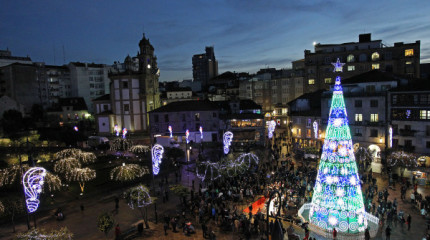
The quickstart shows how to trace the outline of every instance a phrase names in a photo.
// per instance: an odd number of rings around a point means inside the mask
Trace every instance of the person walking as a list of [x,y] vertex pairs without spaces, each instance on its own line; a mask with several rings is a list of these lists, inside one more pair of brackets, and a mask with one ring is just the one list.
[[410,230],[411,224],[411,216],[412,215],[408,214],[407,221],[407,223],[406,221],[408,228],[408,232]]
[[391,230],[390,226],[388,225],[385,231],[386,236],[386,240],[390,240]]
[[337,239],[337,231],[334,227],[333,230],[333,240]]
[[168,224],[169,223],[164,222],[164,227],[163,225],[165,236],[168,235],[167,231],[169,227]]
[[115,228],[115,239],[118,240],[120,239],[121,231],[118,223]]
[[365,233],[365,240],[370,240],[370,233],[368,228],[366,228]]
[[118,214],[119,204],[119,198],[117,197],[115,197],[115,210],[116,214]]

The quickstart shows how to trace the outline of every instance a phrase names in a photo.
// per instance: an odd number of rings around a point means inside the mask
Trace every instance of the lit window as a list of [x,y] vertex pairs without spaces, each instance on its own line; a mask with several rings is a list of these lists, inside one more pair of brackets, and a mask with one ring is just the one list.
[[355,66],[353,65],[349,66],[348,66],[347,70],[348,68],[348,71],[355,71]]
[[412,61],[406,61],[406,65],[411,65],[412,63]]
[[308,82],[309,85],[314,85],[315,83],[315,79],[309,79]]
[[362,114],[355,114],[355,121],[358,122],[362,122]]
[[371,114],[370,121],[373,122],[378,122],[379,121],[378,116],[378,114]]
[[307,129],[307,135],[306,133],[307,137],[306,135],[307,138],[311,138],[311,129]]
[[414,54],[414,50],[412,49],[406,49],[405,52],[405,56],[413,56]]
[[351,54],[347,56],[347,62],[354,62],[355,60],[355,59],[354,55]]
[[379,60],[380,56],[379,53],[375,52],[372,54],[372,61],[376,61]]
[[375,64],[372,64],[372,70],[379,69],[379,63]]
[[332,83],[332,79],[330,78],[326,78],[324,79],[326,84],[328,84]]
[[420,119],[430,119],[430,110],[420,110]]
[[301,129],[299,127],[297,130],[297,136],[299,136],[300,138],[301,134]]

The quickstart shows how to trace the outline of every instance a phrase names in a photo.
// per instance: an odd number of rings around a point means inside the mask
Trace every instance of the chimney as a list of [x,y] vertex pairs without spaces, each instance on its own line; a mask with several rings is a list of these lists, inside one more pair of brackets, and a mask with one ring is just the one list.
[[365,34],[360,34],[359,37],[359,42],[361,43],[366,42],[370,42],[371,40],[371,33],[367,33]]

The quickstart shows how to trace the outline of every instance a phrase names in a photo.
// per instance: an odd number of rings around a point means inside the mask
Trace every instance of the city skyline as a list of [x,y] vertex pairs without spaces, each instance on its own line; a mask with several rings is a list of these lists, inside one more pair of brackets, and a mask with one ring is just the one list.
[[83,1],[63,2],[52,1],[36,2],[5,2],[0,10],[0,49],[10,49],[15,56],[30,56],[33,61],[59,65],[75,61],[111,64],[115,61],[123,61],[127,55],[135,56],[138,50],[138,42],[144,33],[154,47],[161,72],[160,81],[192,79],[192,56],[204,52],[206,46],[214,46],[220,74],[226,71],[241,71],[253,73],[265,67],[289,68],[292,61],[304,58],[304,49],[313,50],[313,42],[325,44],[333,44],[358,41],[358,35],[362,33],[371,33],[374,40],[381,39],[385,45],[391,46],[396,42],[410,43],[421,39],[421,63],[430,62],[430,24],[426,15],[430,5],[429,1],[402,1],[362,1],[358,2],[326,1],[285,1],[265,2],[255,1],[164,1],[160,2],[140,1],[127,2],[127,4],[110,1],[104,2],[87,2]]

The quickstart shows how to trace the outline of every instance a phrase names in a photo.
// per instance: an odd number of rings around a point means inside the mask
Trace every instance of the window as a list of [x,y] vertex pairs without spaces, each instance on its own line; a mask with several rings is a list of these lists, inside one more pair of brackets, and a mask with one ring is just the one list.
[[379,63],[375,64],[372,64],[372,70],[375,70],[380,68],[379,65]]
[[371,114],[370,119],[371,122],[378,122],[379,121],[378,114]]
[[200,121],[200,114],[199,113],[195,113],[195,121]]
[[371,100],[370,103],[370,107],[378,107],[378,100]]
[[309,85],[314,85],[315,83],[315,79],[309,79],[308,82]]
[[355,71],[355,66],[353,65],[349,65],[351,66],[348,66],[347,70],[350,71]]
[[311,129],[307,129],[306,136],[307,138],[311,138],[312,134],[312,130]]
[[328,84],[332,83],[332,79],[330,78],[325,78],[324,80],[326,84]]
[[366,87],[366,92],[375,92],[375,85],[369,85],[367,86]]
[[129,105],[130,104],[125,104],[123,105],[124,107],[124,112],[128,112],[130,110],[129,107],[130,109]]
[[395,105],[397,104],[397,95],[392,95],[392,104]]
[[103,111],[108,111],[109,109],[109,105],[105,104],[103,106]]
[[122,84],[122,88],[124,89],[128,89],[128,81],[123,81]]
[[361,108],[362,106],[362,100],[355,100],[355,107],[357,108]]
[[170,115],[166,114],[164,116],[164,122],[169,122],[169,116]]
[[351,54],[347,56],[347,62],[354,62],[355,60],[355,59],[354,55]]
[[358,136],[362,136],[362,132],[361,128],[355,128],[355,134],[353,135]]
[[300,138],[301,134],[301,130],[299,127],[296,132],[297,136],[299,136]]
[[376,129],[371,129],[370,132],[370,137],[378,137],[378,130]]
[[426,148],[430,148],[430,142],[428,141],[426,141]]
[[379,60],[380,56],[378,52],[374,52],[372,55],[372,61],[376,61]]
[[413,56],[414,54],[414,50],[412,49],[406,49],[405,52],[405,56]]
[[430,119],[430,110],[420,110],[420,119]]
[[355,122],[362,122],[362,114],[355,114]]
[[158,115],[154,115],[154,122],[158,123],[159,121],[159,116]]
[[385,52],[385,60],[392,60],[392,53],[390,52]]
[[366,54],[362,53],[364,54],[360,54],[359,57],[359,61],[362,62],[366,62],[367,61],[367,57]]
[[412,61],[406,61],[405,64],[407,65],[411,65],[412,63]]
[[426,128],[426,136],[430,136],[430,125],[427,125]]
[[213,112],[213,117],[216,118],[217,117],[217,113]]
[[312,124],[311,125],[312,121],[311,119],[307,119],[306,127],[309,128],[310,128]]

